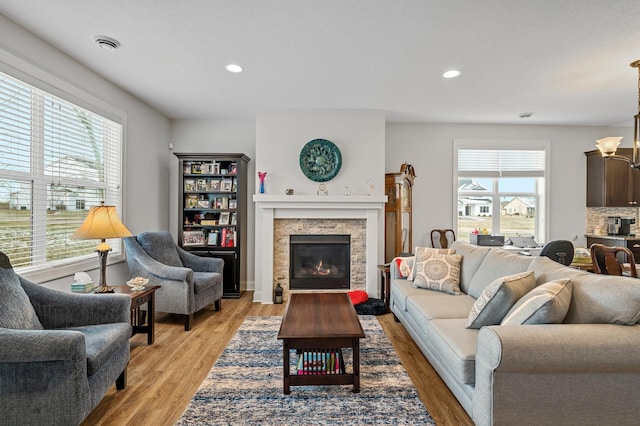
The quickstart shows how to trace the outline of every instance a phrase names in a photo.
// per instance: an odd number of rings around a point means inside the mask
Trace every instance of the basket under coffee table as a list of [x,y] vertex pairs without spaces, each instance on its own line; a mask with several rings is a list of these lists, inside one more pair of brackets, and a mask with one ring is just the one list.
[[[354,307],[347,293],[297,293],[291,295],[277,338],[283,340],[283,390],[284,394],[290,394],[290,386],[323,385],[353,385],[353,392],[360,392],[359,339],[364,338],[365,334],[360,323]],[[338,369],[329,371],[325,369],[316,373],[300,374],[291,374],[290,367],[290,351],[294,349],[299,353],[305,352],[324,355],[341,353],[341,348],[351,348],[353,355],[351,373],[347,373],[343,364]]]

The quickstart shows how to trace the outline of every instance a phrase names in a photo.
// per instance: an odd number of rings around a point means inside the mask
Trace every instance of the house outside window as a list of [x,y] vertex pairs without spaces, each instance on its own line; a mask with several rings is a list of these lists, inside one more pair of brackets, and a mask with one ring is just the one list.
[[[122,171],[123,117],[109,117],[90,109],[92,98],[88,95],[86,101],[78,90],[71,96],[79,102],[73,103],[0,71],[0,224],[0,248],[9,258],[13,266],[21,273],[52,271],[65,265],[72,265],[83,259],[95,259],[96,240],[73,240],[68,238],[83,222],[90,208],[104,202],[109,205],[115,205],[118,212],[122,212]],[[118,240],[114,240],[113,248],[116,255],[122,251]],[[63,90],[51,90],[61,94]]]
[[546,241],[546,227],[547,185],[546,170],[548,151],[548,141],[516,141],[508,143],[496,143],[496,141],[456,140],[454,144],[455,177],[457,197],[457,214],[455,220],[458,238],[468,242],[470,233],[486,231],[491,234],[509,236],[533,236],[538,242]]

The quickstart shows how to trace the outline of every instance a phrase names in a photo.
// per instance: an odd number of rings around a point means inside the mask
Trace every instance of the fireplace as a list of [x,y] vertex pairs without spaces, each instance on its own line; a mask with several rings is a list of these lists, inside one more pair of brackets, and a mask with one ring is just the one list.
[[350,289],[350,265],[351,261],[350,248],[351,240],[350,235],[290,235],[290,258],[289,283],[290,289]]

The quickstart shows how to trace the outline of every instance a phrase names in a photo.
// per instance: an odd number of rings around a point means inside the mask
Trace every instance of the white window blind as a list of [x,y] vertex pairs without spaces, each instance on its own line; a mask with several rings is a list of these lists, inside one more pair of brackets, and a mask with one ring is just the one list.
[[544,177],[545,173],[545,150],[517,149],[468,149],[460,148],[458,151],[458,177]]
[[[70,240],[70,236],[82,223],[90,208],[104,202],[108,205],[115,205],[118,212],[122,212],[121,175],[123,128],[121,124],[4,74],[0,74],[0,249],[8,255],[14,267],[39,268],[93,256],[97,241]],[[117,253],[120,249],[120,243],[110,244]]]

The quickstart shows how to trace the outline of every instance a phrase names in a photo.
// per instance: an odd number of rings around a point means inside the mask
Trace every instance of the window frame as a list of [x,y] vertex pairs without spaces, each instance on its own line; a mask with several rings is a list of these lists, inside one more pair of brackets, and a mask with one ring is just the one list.
[[[543,243],[548,240],[549,231],[548,220],[550,212],[549,206],[550,196],[550,142],[546,140],[486,139],[454,139],[453,144],[453,189],[452,206],[453,216],[452,221],[454,230],[459,234],[458,225],[458,200],[459,196],[458,187],[459,182],[458,159],[460,150],[469,149],[504,150],[544,150],[544,188],[536,183],[537,209],[543,213],[536,215],[535,231],[538,242]],[[474,194],[494,198],[493,204],[492,229],[499,229],[500,217],[500,210],[495,211],[495,205],[500,205],[500,196],[523,195],[525,194],[509,192],[498,192],[498,179],[492,179],[493,187],[486,192]],[[510,175],[504,177],[519,177]],[[485,176],[478,176],[484,178]]]
[[[119,214],[121,218],[125,218],[126,210],[125,202],[126,198],[125,188],[126,176],[127,114],[122,111],[76,86],[7,51],[0,49],[0,72],[50,94],[117,123],[122,126],[120,153],[120,165]],[[88,255],[71,259],[63,259],[47,263],[43,265],[35,265],[16,267],[16,272],[25,278],[37,283],[41,283],[72,275],[76,272],[98,269],[100,266],[98,257],[94,252]],[[122,239],[118,239],[117,247],[112,243],[113,251],[108,257],[108,265],[122,262],[126,259]]]

